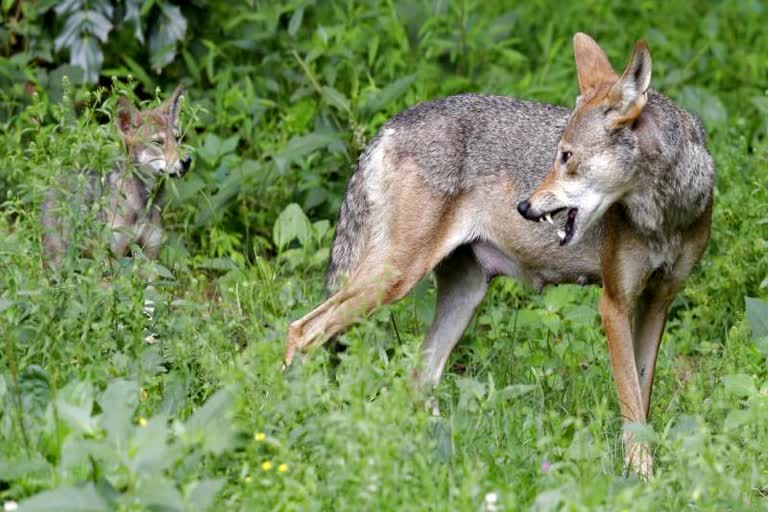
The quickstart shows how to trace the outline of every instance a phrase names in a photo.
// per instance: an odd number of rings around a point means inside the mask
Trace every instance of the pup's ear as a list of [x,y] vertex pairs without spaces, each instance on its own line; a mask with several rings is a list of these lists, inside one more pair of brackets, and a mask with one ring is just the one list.
[[127,135],[131,130],[134,127],[138,124],[138,110],[127,97],[121,96],[118,101],[118,106],[116,114],[116,124],[122,134]]
[[183,85],[180,83],[175,89],[171,95],[163,104],[161,108],[167,115],[175,127],[178,123],[179,109],[179,102],[184,90]]
[[647,43],[643,40],[639,40],[635,47],[623,74],[612,87],[608,97],[612,107],[618,112],[618,116],[610,122],[614,128],[624,126],[635,121],[642,111],[647,101],[647,91],[650,84],[652,63],[649,49]]
[[600,85],[614,82],[618,77],[611,65],[605,53],[595,41],[589,36],[580,32],[575,34],[573,41],[574,54],[576,65],[579,88],[582,95],[587,92]]

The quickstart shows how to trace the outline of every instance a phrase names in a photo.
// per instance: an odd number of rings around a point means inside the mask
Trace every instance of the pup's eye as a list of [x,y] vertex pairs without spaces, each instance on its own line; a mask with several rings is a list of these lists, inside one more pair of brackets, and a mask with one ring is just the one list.
[[562,152],[561,153],[561,163],[565,165],[572,156],[572,153],[569,151],[564,151]]
[[164,143],[164,139],[161,137],[155,137],[151,139],[151,143],[159,145],[163,145]]

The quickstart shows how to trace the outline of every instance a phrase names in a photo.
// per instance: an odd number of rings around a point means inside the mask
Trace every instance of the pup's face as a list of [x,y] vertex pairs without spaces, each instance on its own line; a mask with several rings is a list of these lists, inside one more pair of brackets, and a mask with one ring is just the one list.
[[120,99],[117,115],[117,123],[125,142],[132,160],[143,171],[159,176],[181,177],[190,169],[191,157],[182,155],[180,143],[179,118],[179,103],[183,90],[180,85],[160,107],[139,111],[124,96]]
[[639,154],[639,142],[633,126],[640,115],[646,102],[646,92],[650,82],[651,62],[647,46],[642,41],[637,44],[623,75],[619,77],[610,66],[604,53],[590,37],[578,33],[574,39],[574,46],[581,93],[559,143],[555,161],[542,183],[529,198],[518,205],[518,210],[526,219],[536,221],[549,220],[558,213],[565,212],[564,225],[557,231],[560,245],[577,242],[611,205],[622,198],[634,181],[637,158]]

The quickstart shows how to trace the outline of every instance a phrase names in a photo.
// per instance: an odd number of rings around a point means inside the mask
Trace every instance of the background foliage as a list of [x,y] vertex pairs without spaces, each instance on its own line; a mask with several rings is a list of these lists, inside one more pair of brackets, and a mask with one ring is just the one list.
[[[767,509],[768,381],[768,225],[766,181],[768,98],[768,7],[761,1],[642,2],[337,1],[235,2],[148,0],[1,1],[0,52],[0,330],[3,339],[0,388],[0,500],[23,501],[22,509],[203,509],[211,505],[251,510],[509,510],[682,509]],[[323,298],[322,275],[342,193],[358,153],[388,116],[422,100],[470,90],[573,105],[576,83],[569,39],[577,29],[592,34],[621,68],[636,38],[647,38],[654,58],[653,86],[703,117],[719,172],[712,246],[674,306],[661,351],[651,426],[642,432],[654,444],[659,471],[651,483],[622,477],[621,424],[596,307],[597,288],[557,287],[537,296],[510,280],[496,280],[437,392],[444,414],[436,418],[415,404],[408,377],[431,316],[434,291],[428,278],[406,300],[375,315],[339,339],[346,352],[319,351],[285,375],[279,371],[285,327]],[[118,93],[151,103],[163,98],[179,80],[188,87],[182,123],[195,166],[184,180],[167,183],[169,241],[157,265],[138,257],[107,264],[104,257],[72,259],[57,276],[46,270],[40,256],[38,206],[53,178],[76,168],[109,169],[123,153],[110,119]],[[141,313],[145,292],[140,270],[150,265],[162,278],[154,297],[159,306],[149,320]]]

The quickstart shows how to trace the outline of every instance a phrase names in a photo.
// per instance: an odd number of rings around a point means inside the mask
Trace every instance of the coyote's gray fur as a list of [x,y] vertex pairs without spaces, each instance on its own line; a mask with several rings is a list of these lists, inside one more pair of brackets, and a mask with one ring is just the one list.
[[[438,293],[435,319],[422,347],[421,383],[437,384],[447,360],[487,290],[487,282],[496,275],[512,276],[539,287],[562,282],[603,284],[600,307],[622,414],[629,423],[647,421],[655,363],[669,304],[701,256],[709,240],[714,169],[700,120],[650,88],[651,61],[646,42],[639,41],[622,76],[616,74],[599,45],[581,32],[573,38],[580,95],[573,110],[503,97],[464,95],[429,102],[410,108],[385,124],[362,155],[344,198],[326,279],[333,293],[328,300],[289,327],[285,360],[289,364],[296,351],[323,342],[378,305],[402,298],[431,268],[435,270]],[[627,432],[624,439],[628,466],[646,477],[651,474],[652,460],[648,446],[635,442]]]
[[[428,189],[442,197],[449,199],[476,188],[491,178],[506,178],[515,182],[518,197],[527,197],[544,176],[552,160],[553,148],[567,121],[569,110],[558,106],[529,102],[507,97],[466,94],[422,103],[399,114],[385,124],[360,157],[357,168],[350,180],[341,209],[327,272],[327,284],[333,291],[356,267],[368,237],[368,217],[371,201],[366,186],[378,171],[375,167],[381,161],[374,161],[374,156],[386,151],[390,164],[396,166],[403,162],[412,162]],[[513,209],[517,204],[511,196],[509,206]],[[550,231],[542,227],[540,235]]]
[[[42,206],[41,216],[44,256],[55,267],[59,266],[66,251],[72,247],[75,224],[85,221],[92,212],[95,222],[108,231],[109,247],[114,257],[124,256],[132,243],[140,246],[147,258],[156,259],[164,235],[160,213],[160,186],[165,176],[183,176],[191,165],[191,156],[182,157],[179,142],[180,135],[178,127],[179,103],[183,90],[180,85],[160,107],[139,111],[124,97],[120,98],[116,119],[128,154],[126,159],[117,163],[111,171],[104,175],[94,171],[78,172],[62,177],[57,187],[49,191]],[[95,240],[96,244],[107,240]]]

